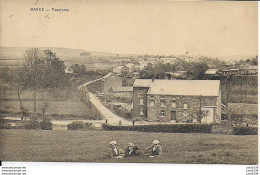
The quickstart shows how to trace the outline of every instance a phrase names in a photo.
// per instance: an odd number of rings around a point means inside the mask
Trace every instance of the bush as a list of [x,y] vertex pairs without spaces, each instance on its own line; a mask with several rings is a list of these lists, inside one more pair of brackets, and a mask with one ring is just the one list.
[[234,127],[233,130],[234,134],[237,135],[257,135],[258,133],[258,127]]
[[28,122],[30,123],[26,123],[25,126],[26,129],[40,129],[40,122],[34,119],[33,119]]
[[90,110],[88,115],[83,115],[67,114],[52,114],[52,118],[55,119],[60,119],[65,120],[63,119],[76,120],[84,119],[87,120],[99,120],[104,119],[93,109],[91,110]]
[[44,120],[40,122],[40,125],[41,129],[46,130],[52,130],[52,125],[53,125],[50,120]]
[[12,129],[12,128],[11,124],[6,121],[7,120],[1,119],[0,120],[0,129]]
[[70,130],[83,130],[85,125],[84,122],[80,121],[75,121],[67,125],[69,131]]
[[87,122],[84,124],[85,126],[84,130],[85,129],[86,130],[90,130],[94,129],[94,127],[92,123]]
[[114,126],[106,124],[103,124],[103,129],[108,130],[125,130],[132,131],[151,132],[162,132],[181,133],[211,133],[211,131],[212,125],[206,124],[165,124],[149,125],[145,125],[127,126]]

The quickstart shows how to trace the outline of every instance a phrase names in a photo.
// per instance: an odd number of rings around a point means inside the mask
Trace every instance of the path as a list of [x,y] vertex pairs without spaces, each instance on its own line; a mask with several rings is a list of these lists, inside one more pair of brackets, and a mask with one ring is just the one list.
[[121,122],[121,124],[124,125],[132,125],[132,122],[128,121],[121,117],[117,115],[112,112],[106,107],[102,104],[100,100],[92,93],[84,89],[90,84],[97,81],[101,80],[103,78],[101,78],[83,84],[77,87],[84,95],[88,95],[88,97],[90,101],[96,108],[102,116],[106,119],[107,119],[108,123],[108,124],[115,125],[119,125],[120,120]]

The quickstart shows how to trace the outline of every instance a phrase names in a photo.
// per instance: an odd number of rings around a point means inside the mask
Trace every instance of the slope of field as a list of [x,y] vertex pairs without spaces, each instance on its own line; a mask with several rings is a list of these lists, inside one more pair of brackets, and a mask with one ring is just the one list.
[[[40,130],[36,131],[32,130],[0,130],[1,134],[0,145],[0,160],[9,161],[49,161],[82,162],[136,162],[159,163],[203,164],[257,164],[258,160],[257,151],[257,136],[243,136],[225,135],[203,134],[191,134],[169,133],[148,133],[124,131],[44,131]],[[119,147],[125,148],[129,142],[133,142],[137,144],[142,151],[155,139],[160,139],[163,150],[163,156],[151,159],[144,155],[137,157],[118,159],[112,159],[108,158],[109,149],[108,142],[114,139],[118,141]]]
[[[108,68],[119,66],[116,64],[112,64],[107,60],[111,57],[114,57],[119,56],[116,54],[100,52],[90,51],[76,49],[60,48],[46,47],[41,47],[40,50],[44,50],[49,49],[55,53],[60,59],[64,61],[65,65],[68,66],[75,64],[85,64],[88,70],[99,69],[110,69]],[[27,47],[0,47],[0,67],[11,67],[15,66],[22,65],[24,60],[25,51],[31,48]],[[80,56],[81,53],[89,53],[89,55],[87,56]],[[120,56],[124,57],[128,55],[120,55]]]
[[[63,116],[60,118],[66,117],[78,119],[79,118],[88,119],[92,119],[96,118],[95,115],[96,114],[92,108],[88,105],[83,102],[80,95],[77,91],[65,91],[62,93],[67,93],[68,98],[62,99],[55,99],[50,96],[49,99],[49,104],[48,111],[53,117],[56,116]],[[20,111],[19,102],[16,91],[6,90],[0,90],[0,115],[2,115],[2,113],[10,113],[9,115],[13,116],[12,114],[18,113]],[[33,112],[34,105],[33,102],[33,95],[31,91],[25,91],[21,96],[22,102],[23,100],[23,105],[28,111],[29,112]],[[36,112],[38,113],[42,113],[42,109],[44,105],[44,103],[39,94],[37,94]]]
[[223,80],[221,80],[221,89],[222,103],[226,104],[227,103],[242,103],[257,104],[258,102],[258,76],[234,76],[229,79]]

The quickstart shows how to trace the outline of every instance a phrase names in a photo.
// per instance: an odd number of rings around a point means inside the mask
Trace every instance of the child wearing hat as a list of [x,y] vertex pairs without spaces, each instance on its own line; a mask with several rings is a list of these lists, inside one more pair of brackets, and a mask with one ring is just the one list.
[[123,158],[125,154],[125,151],[121,149],[117,146],[117,141],[113,140],[114,141],[109,142],[109,145],[111,149],[112,155],[111,156],[115,158]]
[[154,144],[145,149],[145,152],[150,154],[149,158],[150,157],[161,156],[162,154],[162,148],[159,144],[159,140],[154,140],[152,143]]
[[138,156],[140,153],[138,146],[137,146],[133,143],[129,143],[129,144],[125,151],[125,156],[128,157],[134,156]]

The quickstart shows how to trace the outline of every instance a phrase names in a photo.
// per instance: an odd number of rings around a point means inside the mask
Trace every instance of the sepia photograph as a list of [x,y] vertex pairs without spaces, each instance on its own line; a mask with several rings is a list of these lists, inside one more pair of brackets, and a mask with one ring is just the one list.
[[238,1],[153,1],[143,0],[139,1],[55,0],[0,0],[0,161],[30,162],[125,163],[178,164],[249,165],[258,165],[258,6],[257,2]]

